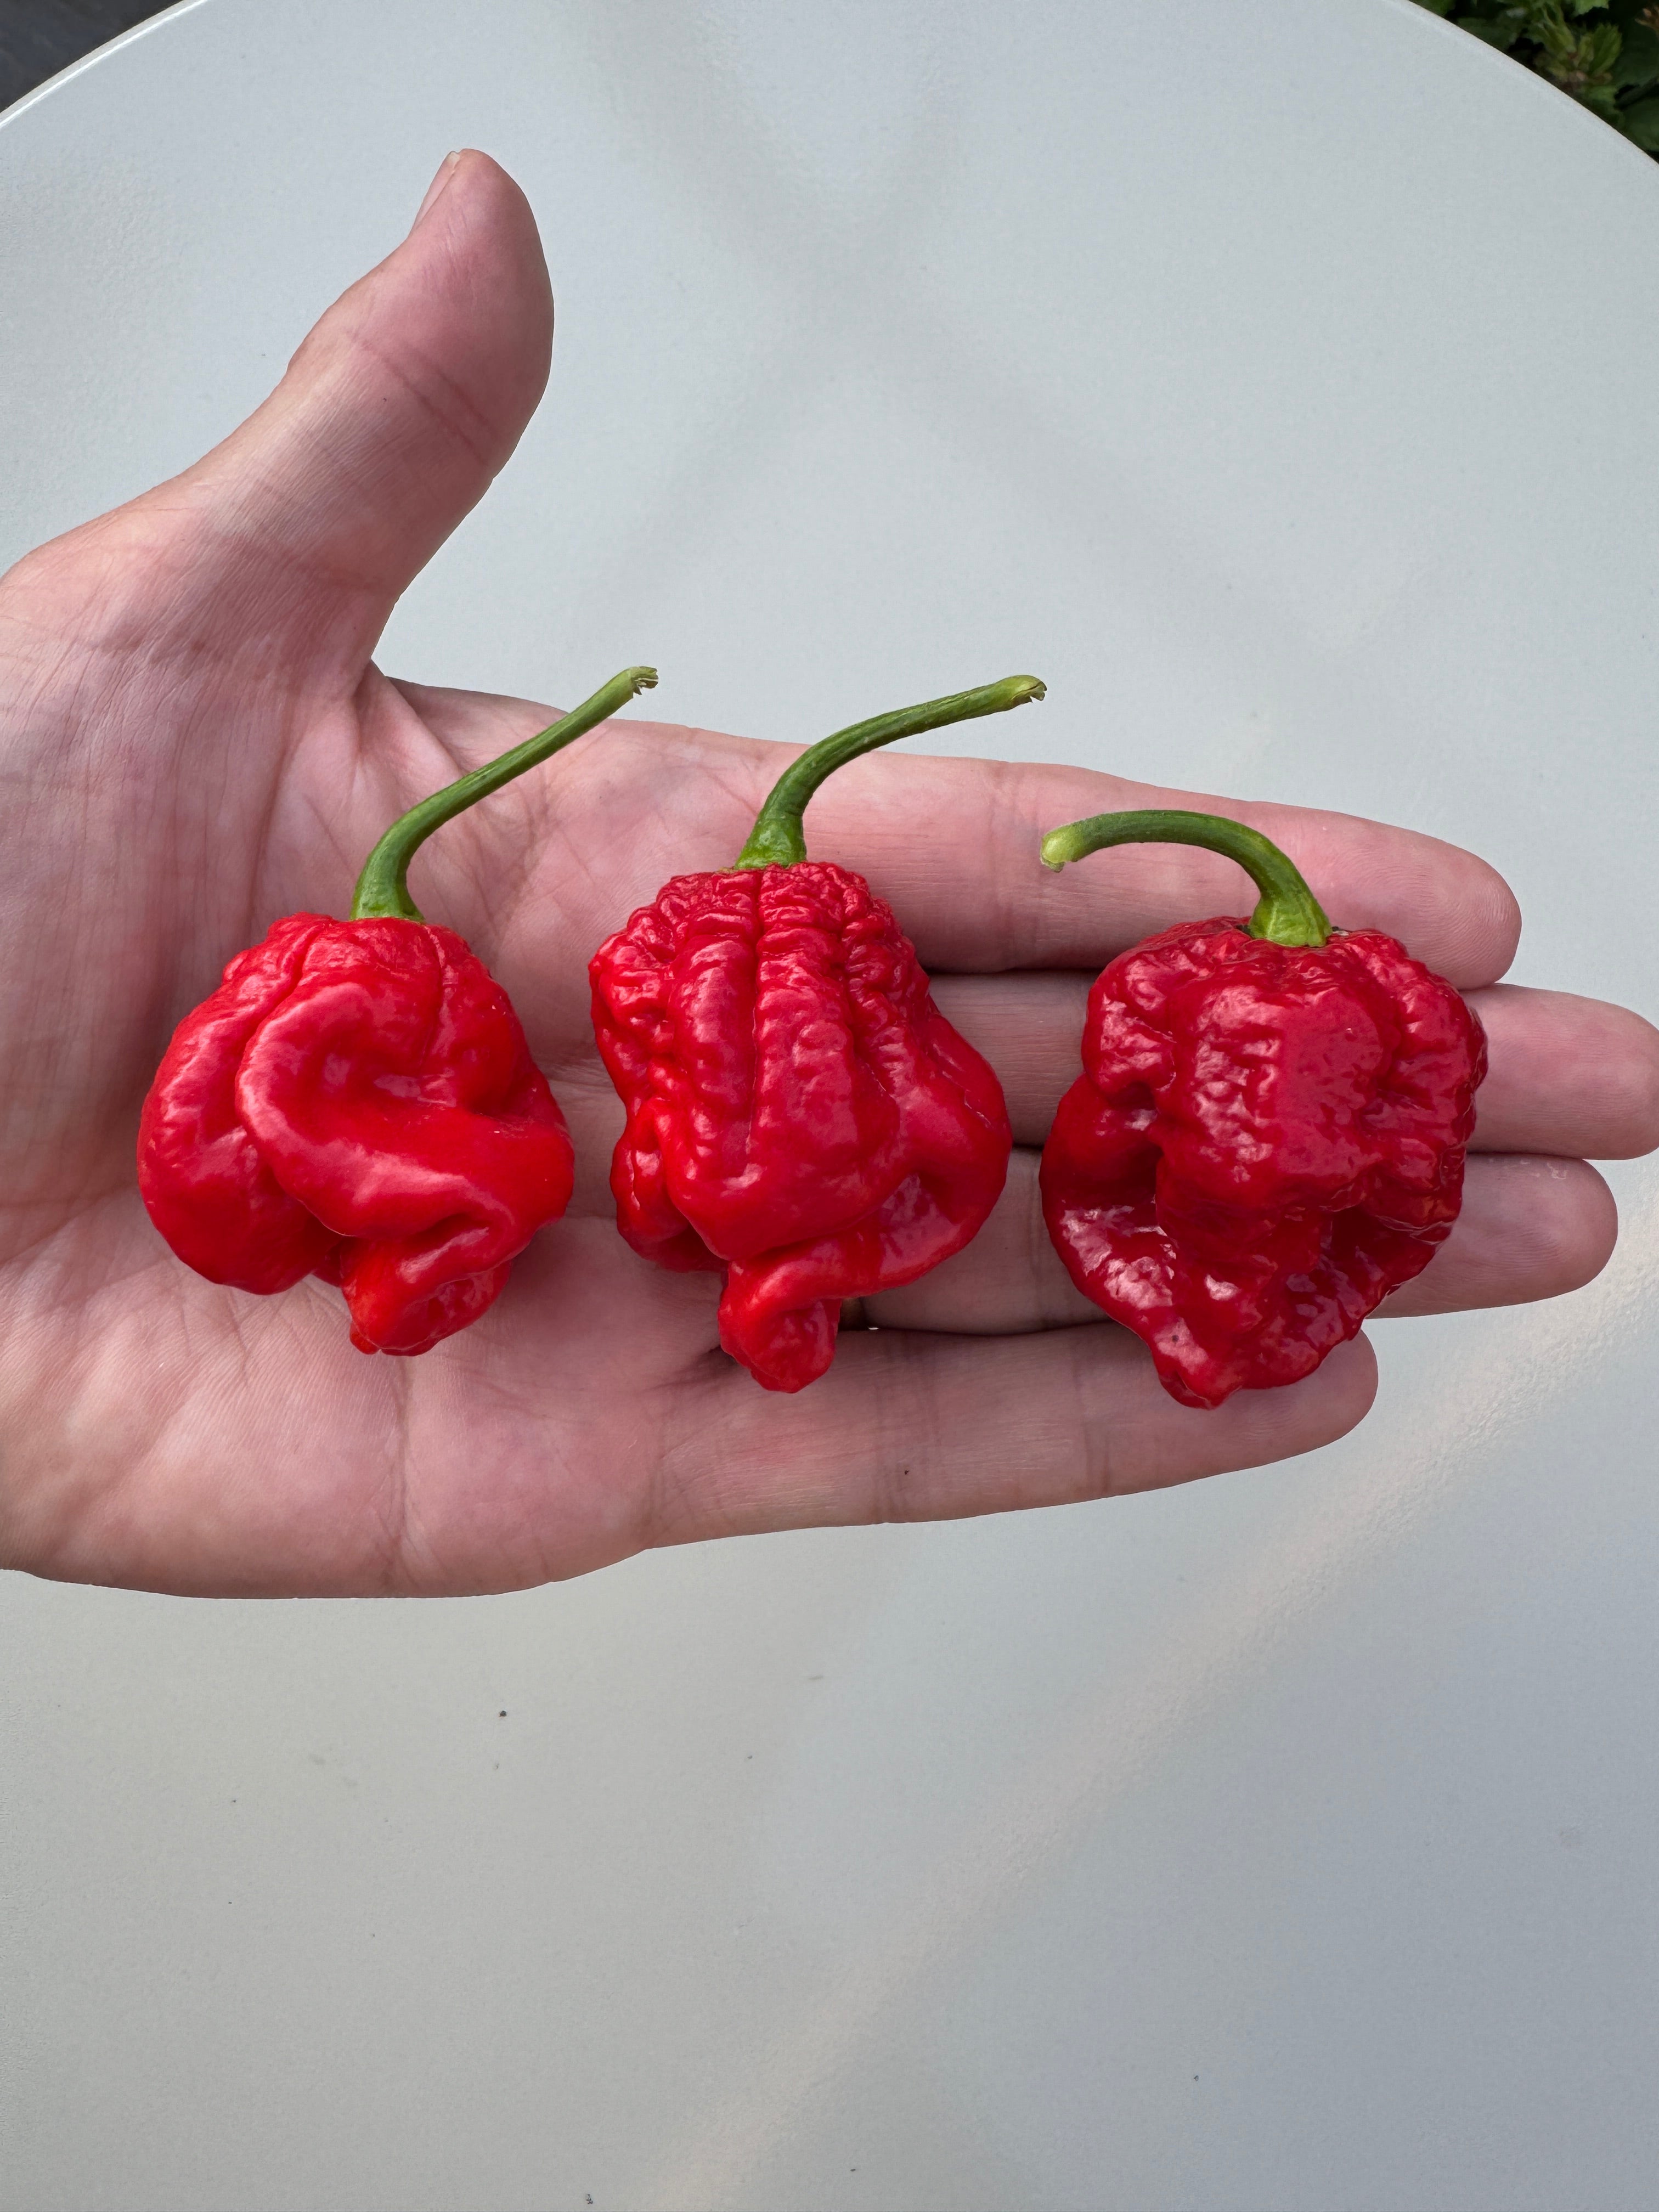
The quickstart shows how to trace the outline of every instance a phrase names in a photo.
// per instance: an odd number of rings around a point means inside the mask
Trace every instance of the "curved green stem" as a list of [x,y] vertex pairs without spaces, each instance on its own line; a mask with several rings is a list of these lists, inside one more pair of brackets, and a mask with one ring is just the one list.
[[351,906],[351,919],[391,917],[421,921],[423,918],[409,895],[406,880],[409,864],[421,844],[437,829],[483,798],[546,759],[612,714],[643,690],[656,686],[657,671],[641,666],[624,670],[580,706],[495,760],[471,772],[422,801],[392,824],[372,851],[357,881]]
[[783,773],[762,806],[750,836],[734,865],[738,869],[793,865],[806,858],[801,815],[824,778],[849,760],[896,740],[963,720],[1007,710],[1045,696],[1046,686],[1036,677],[1018,676],[879,716],[836,732],[810,748]]
[[1259,832],[1228,818],[1180,810],[1148,810],[1099,815],[1049,831],[1042,842],[1042,864],[1054,870],[1105,847],[1133,842],[1174,842],[1201,847],[1233,859],[1249,873],[1261,895],[1248,924],[1249,933],[1285,946],[1322,946],[1331,934],[1331,925],[1301,874],[1286,855]]

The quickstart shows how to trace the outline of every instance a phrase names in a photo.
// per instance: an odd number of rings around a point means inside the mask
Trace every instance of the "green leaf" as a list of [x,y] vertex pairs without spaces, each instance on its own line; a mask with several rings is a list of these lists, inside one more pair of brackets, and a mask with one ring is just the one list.
[[1606,24],[1589,32],[1580,44],[1581,65],[1592,76],[1610,77],[1620,58],[1622,43],[1621,35],[1616,27]]
[[1513,23],[1522,36],[1548,45],[1571,41],[1558,0],[1506,0],[1494,8],[1497,18]]
[[1446,16],[1455,0],[1416,0],[1416,3],[1438,16]]
[[1634,143],[1650,154],[1659,154],[1659,98],[1646,100],[1620,112],[1618,119],[1620,127]]
[[1613,73],[1613,84],[1621,88],[1630,88],[1659,81],[1659,36],[1644,26],[1638,26],[1626,33],[1624,47]]
[[1506,50],[1513,45],[1518,34],[1516,27],[1492,22],[1465,15],[1452,18],[1458,27],[1501,50]]

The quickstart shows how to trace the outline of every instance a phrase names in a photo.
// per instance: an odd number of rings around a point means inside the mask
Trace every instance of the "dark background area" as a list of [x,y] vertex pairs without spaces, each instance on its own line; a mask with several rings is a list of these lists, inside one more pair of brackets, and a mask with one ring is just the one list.
[[50,76],[126,29],[161,12],[169,0],[0,0],[0,109],[9,106]]

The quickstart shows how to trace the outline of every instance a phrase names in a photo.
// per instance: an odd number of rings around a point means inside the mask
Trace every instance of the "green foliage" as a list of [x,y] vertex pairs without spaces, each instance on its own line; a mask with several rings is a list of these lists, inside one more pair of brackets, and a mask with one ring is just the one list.
[[1659,155],[1659,0],[1418,0],[1418,3],[1507,53],[1588,107],[1648,153]]

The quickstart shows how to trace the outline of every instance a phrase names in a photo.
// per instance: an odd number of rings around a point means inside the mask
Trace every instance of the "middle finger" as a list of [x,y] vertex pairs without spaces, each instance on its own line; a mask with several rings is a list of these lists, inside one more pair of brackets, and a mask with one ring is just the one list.
[[[1629,1010],[1572,994],[1497,984],[1465,994],[1487,1032],[1491,1071],[1477,1097],[1476,1152],[1548,1153],[1571,1158],[1617,1158],[1638,1156],[1659,1146],[1659,1030]],[[991,975],[939,975],[932,981],[940,1012],[991,1061],[1004,1085],[1016,1143],[1042,1146],[1060,1097],[1081,1070],[1079,1043],[1091,976],[1079,972],[1047,972]]]

